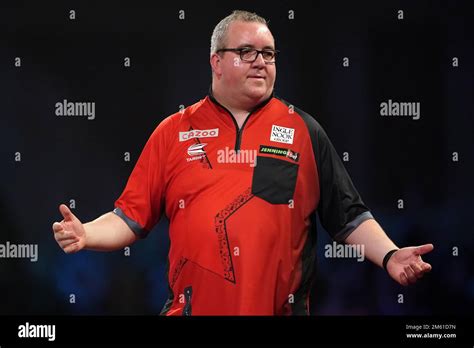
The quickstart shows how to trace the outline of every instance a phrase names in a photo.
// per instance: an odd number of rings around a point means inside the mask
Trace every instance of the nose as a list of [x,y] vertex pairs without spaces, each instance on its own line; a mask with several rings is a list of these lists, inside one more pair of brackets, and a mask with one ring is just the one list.
[[255,67],[264,67],[266,64],[263,58],[263,54],[262,52],[258,52],[257,55],[256,60],[251,64]]

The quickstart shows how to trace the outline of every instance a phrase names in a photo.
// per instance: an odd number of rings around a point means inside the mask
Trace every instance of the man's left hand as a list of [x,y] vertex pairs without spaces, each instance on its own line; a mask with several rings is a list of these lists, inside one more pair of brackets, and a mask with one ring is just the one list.
[[419,279],[426,273],[432,270],[431,265],[423,261],[420,255],[426,254],[432,251],[434,248],[433,244],[426,244],[415,247],[408,247],[402,248],[395,252],[390,258],[387,264],[387,271],[392,278],[399,283],[404,286],[415,283]]

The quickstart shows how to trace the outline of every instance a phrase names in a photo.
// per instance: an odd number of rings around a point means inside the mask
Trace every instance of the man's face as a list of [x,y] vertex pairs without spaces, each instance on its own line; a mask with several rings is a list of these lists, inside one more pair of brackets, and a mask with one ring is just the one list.
[[[219,64],[220,79],[225,89],[225,93],[243,100],[250,100],[258,102],[270,96],[273,89],[276,76],[276,68],[275,63],[266,63],[263,58],[262,54],[258,54],[257,59],[252,63],[241,60],[238,52],[222,52]],[[226,48],[238,48],[247,47],[254,48],[258,50],[269,49],[275,50],[274,40],[270,31],[266,25],[255,22],[248,22],[234,21],[229,26],[226,41]]]

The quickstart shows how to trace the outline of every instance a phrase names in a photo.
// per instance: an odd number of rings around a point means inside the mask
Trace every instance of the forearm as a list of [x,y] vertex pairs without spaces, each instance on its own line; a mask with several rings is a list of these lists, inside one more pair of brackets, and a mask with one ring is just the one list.
[[85,233],[86,239],[85,249],[100,251],[112,251],[120,249],[133,243],[138,238],[135,234],[121,218],[112,212],[109,212],[90,222],[84,224]]
[[364,249],[365,257],[382,268],[383,259],[387,252],[393,249],[399,249],[390,239],[383,230],[376,220],[370,219],[365,221],[361,224],[346,238],[345,243],[350,244],[355,244],[364,245]]

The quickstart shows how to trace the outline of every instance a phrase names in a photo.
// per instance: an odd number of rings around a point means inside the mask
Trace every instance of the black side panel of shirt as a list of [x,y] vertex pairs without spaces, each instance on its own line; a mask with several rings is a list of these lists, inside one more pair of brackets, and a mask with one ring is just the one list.
[[[293,106],[295,113],[301,117],[307,126],[310,135],[319,176],[320,200],[317,209],[320,219],[322,225],[334,240],[338,242],[343,242],[347,237],[351,233],[364,221],[373,218],[368,208],[362,200],[340,158],[323,128],[312,116],[301,110]],[[288,106],[293,105],[279,98],[277,98]]]

